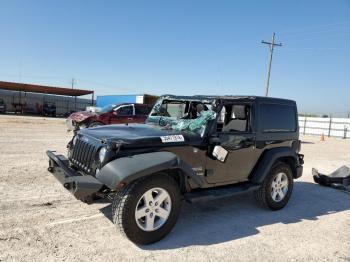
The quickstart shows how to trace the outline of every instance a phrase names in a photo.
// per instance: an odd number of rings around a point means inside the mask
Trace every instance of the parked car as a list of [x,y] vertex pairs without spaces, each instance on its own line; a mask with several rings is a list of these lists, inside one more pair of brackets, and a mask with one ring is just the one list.
[[221,197],[230,197],[243,192],[254,191],[257,199],[264,207],[273,210],[279,210],[287,204],[291,196],[293,188],[293,179],[301,177],[303,169],[303,155],[299,153],[300,145],[296,103],[290,100],[264,97],[238,96],[211,97],[197,96],[190,97],[164,96],[157,102],[145,124],[115,125],[79,130],[68,144],[68,158],[53,151],[46,151],[49,158],[49,170],[75,197],[84,201],[92,201],[95,196],[104,197],[113,201],[112,212],[113,221],[122,234],[137,244],[149,244],[159,240],[169,233],[178,219],[182,199],[192,202],[200,200],[206,201]]
[[0,113],[6,113],[6,105],[5,101],[1,98],[0,99]]
[[56,117],[56,104],[53,102],[44,102],[43,105],[43,116],[47,116]]
[[68,130],[78,130],[84,128],[91,127],[95,127],[103,125],[117,124],[134,123],[144,123],[146,119],[152,108],[151,106],[145,104],[129,103],[119,104],[109,105],[100,109],[95,112],[88,111],[76,112],[72,114],[67,118],[66,122]]

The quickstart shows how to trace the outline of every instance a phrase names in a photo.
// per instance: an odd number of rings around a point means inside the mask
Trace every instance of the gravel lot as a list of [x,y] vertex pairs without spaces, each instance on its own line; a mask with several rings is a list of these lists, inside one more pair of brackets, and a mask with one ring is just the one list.
[[327,138],[325,142],[320,142],[318,137],[303,137],[302,151],[305,155],[305,167],[303,177],[296,181],[292,197],[287,207],[281,211],[273,212],[261,209],[249,193],[232,199],[216,200],[207,203],[191,204],[184,203],[179,221],[173,231],[163,241],[147,246],[137,246],[125,239],[116,232],[110,218],[110,203],[104,201],[91,205],[86,205],[75,199],[46,171],[47,165],[46,149],[54,149],[65,154],[65,146],[71,135],[65,131],[64,120],[15,116],[0,116],[0,261],[70,261],[74,260],[81,261],[101,260],[110,261],[185,261],[242,260],[247,261],[266,260],[270,261],[293,260],[327,260],[350,261],[350,194],[317,185],[313,181],[311,175],[311,167],[316,167],[322,172],[329,173],[344,164],[350,166],[350,140]]

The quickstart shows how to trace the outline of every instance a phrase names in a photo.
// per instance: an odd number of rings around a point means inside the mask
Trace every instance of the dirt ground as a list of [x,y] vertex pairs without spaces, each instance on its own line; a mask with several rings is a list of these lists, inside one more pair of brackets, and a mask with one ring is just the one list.
[[350,166],[350,140],[327,138],[325,142],[320,142],[318,137],[302,137],[302,151],[305,155],[305,167],[303,177],[296,181],[292,197],[286,208],[275,213],[259,207],[250,193],[233,198],[195,204],[184,203],[179,221],[172,232],[163,240],[155,244],[147,246],[136,246],[117,233],[110,219],[110,203],[104,201],[91,205],[87,205],[75,199],[46,171],[48,162],[45,153],[46,149],[54,149],[65,154],[65,146],[71,135],[65,131],[64,120],[29,117],[0,116],[0,261],[154,261],[204,261],[224,260],[239,261],[324,260],[350,261],[350,194],[317,185],[312,180],[311,167],[316,167],[323,172],[330,172],[344,164]]

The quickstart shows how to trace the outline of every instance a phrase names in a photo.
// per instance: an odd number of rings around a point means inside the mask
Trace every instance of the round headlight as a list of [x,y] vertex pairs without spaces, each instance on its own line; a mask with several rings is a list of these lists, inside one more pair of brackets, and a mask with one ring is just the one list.
[[75,146],[78,139],[78,138],[77,134],[73,139],[72,144],[73,142],[73,146]]
[[102,147],[99,152],[99,161],[102,163],[104,161],[107,151],[108,150],[104,147]]

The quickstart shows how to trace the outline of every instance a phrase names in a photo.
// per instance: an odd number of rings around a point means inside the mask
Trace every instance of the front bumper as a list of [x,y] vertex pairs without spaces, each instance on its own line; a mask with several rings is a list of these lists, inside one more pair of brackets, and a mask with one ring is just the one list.
[[46,153],[49,158],[49,166],[48,171],[54,175],[58,181],[78,199],[81,199],[85,197],[90,196],[95,193],[99,192],[102,188],[103,184],[94,177],[90,175],[81,175],[76,171],[70,167],[68,159],[62,155],[58,155],[53,151],[47,151]]

